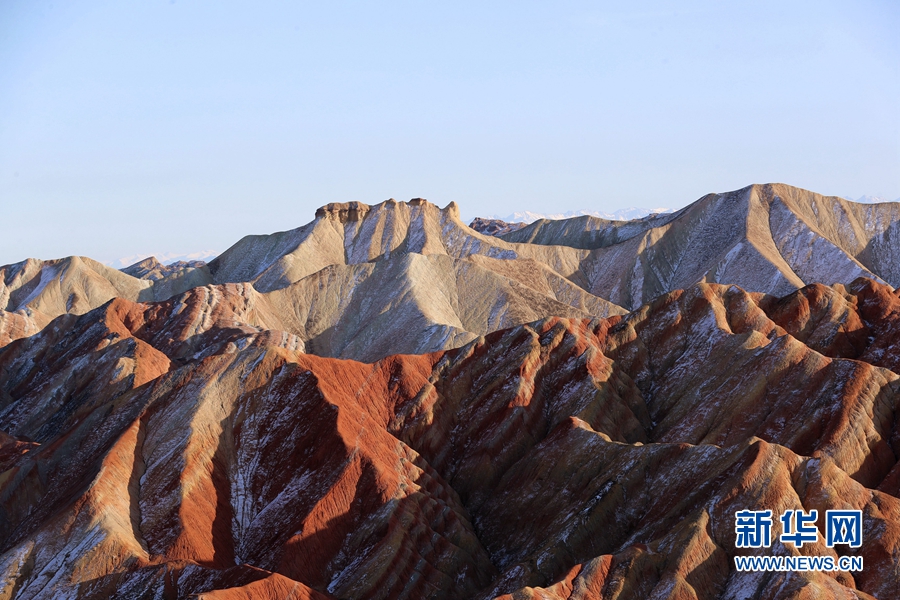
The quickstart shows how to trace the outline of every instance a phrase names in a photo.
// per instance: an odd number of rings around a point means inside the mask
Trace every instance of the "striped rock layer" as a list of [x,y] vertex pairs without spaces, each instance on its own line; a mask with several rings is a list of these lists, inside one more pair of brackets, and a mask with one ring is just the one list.
[[[900,427],[898,420],[900,298],[889,285],[865,278],[831,286],[813,285],[779,296],[706,282],[666,293],[625,316],[564,318],[553,316],[476,337],[455,348],[365,362],[312,355],[295,322],[248,282],[197,287],[163,302],[114,299],[81,315],[65,314],[0,351],[0,599],[79,598],[588,599],[900,598]],[[822,519],[816,543],[757,550],[735,548],[734,512],[744,509],[858,510],[863,514],[863,547],[826,547]],[[857,573],[738,573],[734,555],[749,554],[861,555],[865,568]]]

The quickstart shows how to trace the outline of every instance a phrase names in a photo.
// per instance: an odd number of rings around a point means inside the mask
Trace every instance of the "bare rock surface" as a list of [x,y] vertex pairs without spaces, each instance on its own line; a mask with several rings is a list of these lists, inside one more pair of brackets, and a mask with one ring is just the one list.
[[507,222],[500,219],[494,219],[478,217],[468,224],[470,228],[480,233],[493,236],[499,236],[516,231],[525,227],[527,223],[517,222]]
[[126,267],[120,270],[124,273],[140,279],[146,279],[154,281],[177,276],[194,269],[202,269],[206,266],[206,262],[199,260],[191,260],[185,261],[181,260],[167,264],[162,264],[155,257],[151,256]]
[[589,282],[586,289],[617,304],[633,309],[661,294],[702,281],[735,284],[752,291],[783,295],[808,283],[849,283],[860,275],[900,286],[900,273],[896,259],[900,250],[896,231],[900,222],[900,203],[862,204],[835,197],[829,197],[782,184],[765,184],[721,194],[710,194],[674,213],[657,215],[629,222],[608,221],[588,216],[556,221],[540,220],[522,229],[500,236],[508,242],[566,246],[591,250],[591,256],[584,260],[582,268]]
[[[12,598],[172,597],[425,598],[893,598],[900,595],[900,503],[896,495],[900,378],[887,366],[899,350],[888,343],[897,295],[883,283],[859,280],[846,287],[809,286],[782,299],[714,283],[672,292],[629,314],[598,318],[547,318],[475,338],[457,349],[414,355],[395,355],[370,363],[306,355],[248,283],[199,288],[176,300],[146,304],[117,299],[81,316],[63,315],[37,334],[0,349],[0,594]],[[800,549],[775,543],[775,554],[862,555],[863,573],[737,573],[732,557],[753,552],[735,548],[734,511],[745,509],[862,509],[865,534],[860,550],[826,548],[823,538]],[[830,329],[853,312],[867,328],[866,347],[828,342]],[[859,359],[877,346],[883,365]]]

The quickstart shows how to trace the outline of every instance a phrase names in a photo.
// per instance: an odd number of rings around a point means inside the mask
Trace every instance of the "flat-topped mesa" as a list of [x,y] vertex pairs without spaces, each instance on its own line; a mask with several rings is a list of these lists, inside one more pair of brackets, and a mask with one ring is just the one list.
[[401,204],[405,204],[409,207],[433,207],[454,217],[459,218],[459,206],[452,200],[445,208],[441,209],[424,198],[416,197],[405,203],[399,202],[393,197],[373,206],[357,201],[342,203],[330,203],[317,209],[315,214],[316,218],[329,218],[334,219],[341,223],[354,222],[360,221],[370,212],[385,208],[395,209]]
[[359,221],[372,207],[362,202],[354,201],[346,203],[330,203],[318,209],[315,214],[317,219],[326,217],[333,218],[343,223]]

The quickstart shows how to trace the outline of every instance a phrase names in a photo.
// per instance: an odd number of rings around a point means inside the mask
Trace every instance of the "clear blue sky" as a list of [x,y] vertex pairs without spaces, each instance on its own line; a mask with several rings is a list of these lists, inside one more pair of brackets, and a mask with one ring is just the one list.
[[246,234],[290,229],[312,220],[315,208],[327,202],[425,197],[442,206],[455,199],[466,217],[515,211],[612,210],[628,206],[680,207],[708,192],[735,189],[754,182],[781,181],[830,195],[900,198],[900,3],[895,0],[736,2],[305,2],[2,0],[0,8],[0,263],[81,254],[108,261],[140,253],[221,251]]

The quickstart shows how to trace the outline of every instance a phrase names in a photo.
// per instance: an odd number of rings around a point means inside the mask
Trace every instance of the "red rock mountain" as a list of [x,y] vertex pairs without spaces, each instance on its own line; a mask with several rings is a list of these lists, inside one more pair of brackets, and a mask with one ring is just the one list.
[[[245,251],[181,273],[183,290],[165,299],[140,298],[157,283],[138,284],[137,293],[99,265],[75,259],[15,294],[14,302],[51,307],[71,293],[78,302],[113,295],[96,307],[39,322],[25,310],[4,317],[18,328],[0,352],[0,598],[31,598],[591,599],[900,598],[900,365],[900,296],[887,284],[872,278],[805,286],[781,295],[704,281],[665,293],[627,314],[553,315],[563,304],[524,302],[511,328],[485,318],[482,334],[447,339],[433,353],[395,354],[427,335],[400,303],[379,304],[387,275],[428,267],[458,273],[454,286],[473,290],[451,305],[457,316],[480,305],[464,268],[537,287],[553,280],[538,259],[426,254],[413,226],[397,259],[378,256],[327,266],[284,287],[263,285],[271,274],[311,268],[307,258],[285,259],[286,238],[245,242]],[[861,509],[864,542],[860,548],[827,548],[821,527],[816,543],[754,550],[736,548],[734,512],[743,509]],[[745,554],[859,555],[865,562],[861,572],[737,572],[733,558]],[[362,207],[333,208],[348,228],[365,226]],[[449,290],[414,278],[404,297]],[[237,280],[188,287],[192,277],[226,277]],[[368,352],[379,359],[361,362],[334,356]],[[87,264],[100,279],[71,277]],[[309,333],[325,312],[336,321]],[[385,315],[375,326],[353,315]],[[345,309],[317,309],[328,301]]]

